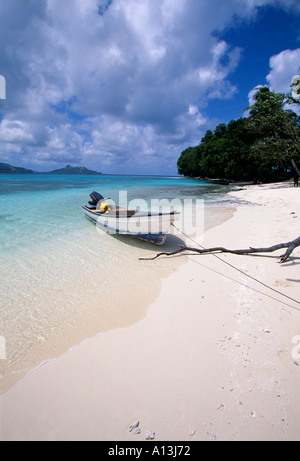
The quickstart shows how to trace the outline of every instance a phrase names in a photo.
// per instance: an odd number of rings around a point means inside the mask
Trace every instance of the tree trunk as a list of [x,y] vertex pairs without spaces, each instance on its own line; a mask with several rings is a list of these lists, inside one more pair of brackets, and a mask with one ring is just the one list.
[[234,250],[230,250],[223,247],[216,247],[205,249],[194,248],[187,246],[183,246],[179,249],[173,252],[168,253],[164,252],[159,253],[155,256],[150,258],[138,258],[141,260],[152,260],[157,258],[162,255],[169,256],[178,254],[185,251],[189,251],[200,254],[203,254],[219,252],[237,254],[241,255],[258,253],[262,253],[273,252],[279,249],[283,248],[287,248],[286,252],[280,256],[280,262],[285,262],[290,256],[293,251],[296,247],[300,246],[300,236],[292,241],[275,245],[265,248],[255,248],[251,247],[247,249]]
[[291,161],[293,168],[299,177],[300,177],[300,172],[294,160],[295,159],[291,159]]

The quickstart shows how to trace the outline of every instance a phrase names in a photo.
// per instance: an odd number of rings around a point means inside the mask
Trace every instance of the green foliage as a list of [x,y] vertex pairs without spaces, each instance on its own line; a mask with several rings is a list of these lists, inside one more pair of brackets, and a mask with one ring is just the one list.
[[217,126],[214,132],[208,130],[198,146],[189,148],[183,151],[177,163],[178,173],[187,176],[207,178],[219,178],[233,180],[242,180],[253,181],[254,179],[262,181],[270,181],[281,180],[291,176],[291,160],[300,161],[300,119],[293,111],[283,109],[288,99],[285,94],[271,92],[266,86],[258,90],[255,96],[255,103],[250,109],[249,117],[231,121],[228,125],[223,123]]
[[257,155],[263,155],[275,159],[280,159],[289,160],[299,157],[300,139],[299,122],[299,118],[293,111],[283,109],[287,99],[284,94],[271,92],[268,87],[263,87],[255,94],[255,104],[251,107],[250,114],[248,121],[249,128],[258,135],[256,141],[251,147],[251,151]]
[[196,177],[194,176],[199,176],[199,159],[198,150],[200,150],[200,146],[196,146],[198,147],[189,147],[185,150],[182,153],[180,157],[177,162],[178,172],[180,174],[187,176]]
[[189,148],[183,151],[177,163],[178,169],[178,173],[193,177],[198,176],[204,178],[218,178],[234,180],[253,180],[255,179],[264,180],[274,176],[271,170],[272,167],[279,168],[278,162],[271,162],[266,158],[263,162],[251,154],[251,146],[255,139],[255,134],[248,129],[246,118],[241,118],[235,121],[231,121],[228,125],[224,124],[218,125],[214,132],[208,130],[198,146]]

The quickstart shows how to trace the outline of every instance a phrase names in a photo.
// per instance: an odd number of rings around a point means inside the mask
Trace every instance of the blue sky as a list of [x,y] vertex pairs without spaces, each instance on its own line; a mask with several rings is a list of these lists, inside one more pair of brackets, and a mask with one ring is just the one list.
[[0,74],[6,79],[6,99],[0,99],[0,161],[41,171],[49,171],[69,164],[80,165],[110,174],[155,174],[172,175],[177,173],[176,163],[181,151],[200,142],[207,129],[214,129],[216,125],[243,116],[243,109],[249,105],[251,91],[258,85],[268,85],[273,91],[288,92],[292,77],[297,74],[300,66],[300,0],[23,0],[0,0]]

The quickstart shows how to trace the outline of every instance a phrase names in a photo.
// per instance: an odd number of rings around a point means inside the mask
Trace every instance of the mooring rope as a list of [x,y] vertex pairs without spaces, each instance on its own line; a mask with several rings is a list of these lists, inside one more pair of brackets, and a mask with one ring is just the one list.
[[[227,261],[219,257],[219,256],[212,252],[211,253],[207,253],[212,255],[219,260],[242,274],[247,277],[258,283],[271,290],[282,296],[287,298],[292,301],[300,305],[300,301],[297,300],[279,291],[250,275],[240,269]],[[181,230],[173,223],[171,223],[172,226],[183,235],[187,238],[189,238],[193,243],[197,245],[204,250],[208,250],[207,249],[193,239],[188,235],[186,234]],[[300,309],[296,308],[298,307],[290,306],[297,310],[300,310]]]

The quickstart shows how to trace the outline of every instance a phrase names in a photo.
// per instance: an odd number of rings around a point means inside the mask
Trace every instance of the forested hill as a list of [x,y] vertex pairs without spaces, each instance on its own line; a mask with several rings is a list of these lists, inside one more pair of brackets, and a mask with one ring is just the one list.
[[65,167],[60,169],[54,170],[46,174],[52,174],[59,175],[57,174],[66,175],[72,175],[76,174],[83,175],[100,175],[103,173],[92,170],[90,170],[84,167],[78,166],[72,167],[74,166],[68,165]]
[[35,174],[35,171],[20,167],[16,167],[9,164],[4,163],[0,163],[0,174]]
[[79,166],[75,166],[67,165],[66,167],[48,172],[39,172],[21,167],[12,166],[12,165],[4,163],[0,163],[0,174],[42,174],[65,175],[101,175],[102,173]]
[[208,130],[198,146],[188,148],[181,153],[177,163],[178,173],[186,176],[206,178],[217,178],[230,180],[259,181],[272,181],[288,179],[297,171],[300,164],[300,117],[286,107],[287,95],[270,91],[266,86],[258,90],[255,97],[255,104],[249,108],[250,112],[249,117],[240,118],[232,121],[227,124],[219,124],[214,131]]

